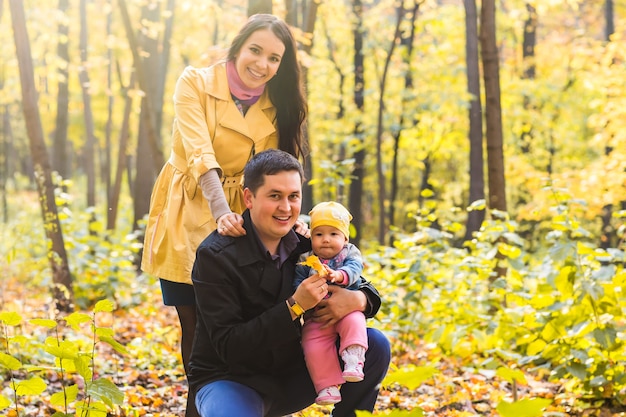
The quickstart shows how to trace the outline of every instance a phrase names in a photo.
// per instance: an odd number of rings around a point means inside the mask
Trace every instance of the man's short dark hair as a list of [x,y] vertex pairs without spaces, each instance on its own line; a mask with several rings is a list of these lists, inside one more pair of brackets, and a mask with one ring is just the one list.
[[301,180],[304,180],[304,173],[301,163],[292,155],[284,151],[276,149],[268,149],[253,156],[246,165],[244,171],[244,188],[248,188],[254,194],[264,184],[266,175],[274,175],[284,171],[296,171],[299,173]]

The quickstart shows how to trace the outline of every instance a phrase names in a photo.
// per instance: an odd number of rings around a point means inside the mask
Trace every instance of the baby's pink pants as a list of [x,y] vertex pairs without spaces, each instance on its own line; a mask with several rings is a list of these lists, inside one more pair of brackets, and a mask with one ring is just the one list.
[[328,386],[345,384],[343,377],[336,345],[337,336],[340,338],[339,353],[343,352],[348,346],[355,345],[363,346],[367,351],[368,343],[365,316],[360,312],[352,312],[332,326],[322,329],[322,324],[309,320],[305,322],[302,332],[302,345],[308,370],[317,392]]

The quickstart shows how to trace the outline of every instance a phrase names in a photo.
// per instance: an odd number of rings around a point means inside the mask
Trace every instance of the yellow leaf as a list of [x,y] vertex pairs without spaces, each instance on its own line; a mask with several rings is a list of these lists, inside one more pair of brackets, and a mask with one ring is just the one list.
[[74,384],[74,385],[67,386],[64,390],[53,394],[50,399],[51,404],[61,407],[76,400],[78,393],[78,386]]
[[7,398],[4,396],[0,394],[0,410],[2,410],[10,406],[11,405],[11,401]]
[[543,415],[543,409],[552,403],[552,399],[534,398],[532,399],[525,399],[511,403],[504,401],[500,402],[497,407],[497,410],[502,417],[537,417]]
[[313,255],[306,257],[306,260],[300,263],[301,265],[308,266],[312,268],[318,273],[320,277],[324,277],[328,274],[326,270],[321,262],[317,256]]
[[18,396],[31,395],[38,395],[42,393],[47,387],[47,383],[41,378],[36,376],[26,380],[20,382],[14,381],[11,384],[11,388],[15,390],[15,392]]
[[22,318],[18,313],[12,312],[0,312],[0,321],[4,322],[6,325],[11,326],[16,326],[20,324],[22,320]]
[[511,383],[515,381],[520,384],[526,385],[527,383],[526,377],[522,371],[518,370],[511,369],[503,367],[499,367],[496,372],[496,375],[502,378]]

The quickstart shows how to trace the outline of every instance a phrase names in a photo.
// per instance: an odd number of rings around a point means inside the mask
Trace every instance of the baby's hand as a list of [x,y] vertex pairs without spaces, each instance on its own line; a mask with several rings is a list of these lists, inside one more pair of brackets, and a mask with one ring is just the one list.
[[342,283],[344,279],[342,272],[338,270],[334,270],[332,269],[326,265],[324,265],[324,266],[328,273],[327,280],[333,283]]

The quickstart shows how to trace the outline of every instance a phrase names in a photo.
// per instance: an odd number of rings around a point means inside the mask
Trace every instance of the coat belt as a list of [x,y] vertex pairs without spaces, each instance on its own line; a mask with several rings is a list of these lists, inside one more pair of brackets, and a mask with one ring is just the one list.
[[[236,175],[234,176],[222,176],[221,180],[223,188],[237,188],[243,185],[243,175]],[[184,173],[188,173],[188,167],[187,162],[184,158],[171,151],[169,161],[175,168]]]
[[222,184],[223,188],[239,188],[243,183],[243,175],[240,175],[236,176],[228,176],[222,177]]

